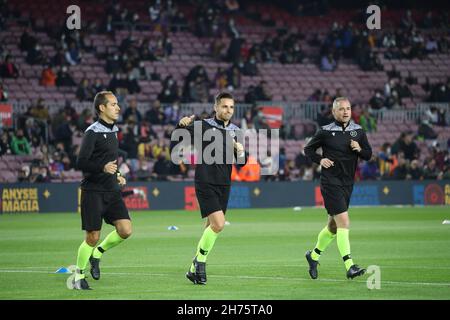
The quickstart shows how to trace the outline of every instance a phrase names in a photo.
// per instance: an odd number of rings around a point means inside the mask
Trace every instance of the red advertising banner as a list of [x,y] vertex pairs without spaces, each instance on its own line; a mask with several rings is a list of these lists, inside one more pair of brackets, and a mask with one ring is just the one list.
[[283,109],[282,107],[274,106],[262,106],[258,108],[262,111],[262,112],[267,123],[271,129],[279,129],[282,123]]
[[2,124],[3,127],[12,127],[13,123],[12,119],[13,113],[12,105],[6,104],[0,104],[0,120]]
[[149,209],[148,192],[148,191],[147,187],[143,186],[138,186],[140,187],[128,187],[123,189],[124,192],[131,191],[134,193],[123,198],[127,209],[132,210],[138,210]]
[[316,186],[315,189],[315,205],[319,207],[323,207],[324,205],[324,201],[321,193],[320,186]]
[[193,210],[191,211],[199,210],[199,207],[195,191],[195,187],[191,186],[188,186],[184,188],[185,198],[185,210]]

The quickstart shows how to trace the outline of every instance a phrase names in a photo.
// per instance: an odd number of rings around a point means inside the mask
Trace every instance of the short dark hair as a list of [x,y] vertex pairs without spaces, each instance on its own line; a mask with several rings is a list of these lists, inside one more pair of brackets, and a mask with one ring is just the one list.
[[99,106],[102,105],[106,105],[108,102],[107,95],[113,95],[113,92],[109,91],[101,91],[97,93],[94,98],[94,106],[95,110],[98,115],[100,114],[100,110]]
[[232,94],[228,92],[221,92],[217,94],[215,98],[215,105],[218,105],[222,99],[230,99],[234,100],[234,98]]

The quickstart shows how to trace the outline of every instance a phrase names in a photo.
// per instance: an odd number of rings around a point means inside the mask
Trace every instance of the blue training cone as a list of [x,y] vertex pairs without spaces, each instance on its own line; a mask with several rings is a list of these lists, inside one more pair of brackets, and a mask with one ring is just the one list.
[[68,269],[64,267],[59,268],[58,271],[57,269],[55,273],[64,274],[71,274],[71,271]]

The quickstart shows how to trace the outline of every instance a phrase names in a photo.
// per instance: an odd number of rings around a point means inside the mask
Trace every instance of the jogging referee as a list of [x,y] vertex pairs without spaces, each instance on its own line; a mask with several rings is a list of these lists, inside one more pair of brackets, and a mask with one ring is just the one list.
[[[243,146],[235,140],[236,132],[240,129],[229,121],[234,114],[234,98],[230,93],[222,92],[216,96],[214,105],[215,117],[194,122],[194,116],[181,118],[177,127],[188,129],[191,137],[198,139],[198,132],[194,132],[194,128],[201,126],[201,137],[206,136],[208,131],[219,133],[223,140],[219,143],[214,139],[202,139],[201,146],[202,155],[208,150],[215,148],[214,159],[219,160],[212,162],[205,159],[196,165],[195,172],[195,189],[201,212],[202,218],[207,218],[203,234],[198,244],[196,253],[191,266],[186,274],[187,278],[195,284],[206,284],[206,260],[212,249],[219,234],[223,229],[225,224],[225,217],[230,191],[232,165],[233,159],[240,165],[245,165],[246,158]],[[231,153],[232,159],[228,160]]]
[[[319,234],[315,249],[306,251],[306,258],[309,265],[309,273],[312,279],[316,279],[318,275],[317,268],[320,256],[330,243],[336,238],[338,247],[347,271],[346,276],[352,279],[365,273],[365,269],[361,268],[353,262],[350,251],[349,230],[350,223],[348,209],[353,187],[358,158],[369,160],[372,154],[372,150],[363,128],[351,121],[351,103],[346,97],[338,97],[333,102],[332,111],[335,121],[328,125],[322,127],[309,142],[304,149],[306,155],[322,167],[321,176],[321,191],[326,209],[329,215],[328,223]],[[322,155],[316,153],[317,148],[322,148]]]
[[[118,128],[115,124],[119,116],[120,110],[117,99],[111,91],[103,91],[96,94],[94,101],[95,111],[100,119],[86,129],[77,161],[77,166],[83,173],[83,180],[81,184],[81,213],[82,229],[86,231],[86,237],[78,250],[77,263],[78,271],[74,280],[74,289],[83,290],[90,289],[85,277],[85,270],[89,261],[91,266],[90,273],[95,280],[100,279],[100,272],[99,263],[103,253],[121,243],[131,235],[131,223],[128,211],[122,199],[120,187],[126,184],[125,178],[121,176],[117,169],[118,147],[119,143],[117,137]],[[109,235],[97,246],[100,236],[100,232],[102,225],[102,220],[116,227]]]

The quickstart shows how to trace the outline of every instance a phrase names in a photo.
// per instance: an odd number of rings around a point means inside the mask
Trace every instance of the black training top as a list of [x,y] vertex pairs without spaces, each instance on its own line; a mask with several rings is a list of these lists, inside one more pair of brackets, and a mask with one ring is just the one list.
[[[312,159],[315,163],[320,164],[321,158],[327,158],[334,162],[334,165],[327,169],[322,166],[321,177],[321,184],[344,185],[353,185],[355,173],[357,167],[358,157],[368,161],[372,155],[372,150],[365,133],[361,126],[352,121],[344,128],[342,123],[335,121],[333,123],[323,126],[308,143],[304,149],[305,155]],[[353,151],[350,146],[350,140],[357,141],[361,148],[360,152]],[[322,155],[316,153],[317,148],[322,148]]]
[[[213,118],[194,122],[186,127],[177,126],[175,130],[187,129],[191,137],[191,141],[183,141],[194,145],[194,149],[197,145],[197,163],[195,166],[195,183],[206,183],[216,185],[231,185],[232,164],[234,161],[238,167],[244,166],[247,160],[245,153],[241,155],[237,155],[234,149],[233,140],[236,140],[236,136],[240,128],[230,122],[225,126],[223,121]],[[219,132],[222,138],[221,143],[214,144],[215,139],[214,136]],[[172,141],[171,150],[178,142]],[[202,152],[201,164],[199,163],[200,157],[199,152]],[[211,159],[207,159],[209,154],[211,154]],[[200,129],[202,130],[195,130],[196,127]]]
[[83,172],[83,180],[80,187],[84,190],[103,191],[119,191],[120,189],[117,180],[117,176],[103,172],[104,167],[107,163],[118,159],[118,148],[119,144],[117,136],[118,128],[115,124],[109,124],[100,119],[87,128],[84,135],[77,161],[77,168]]

